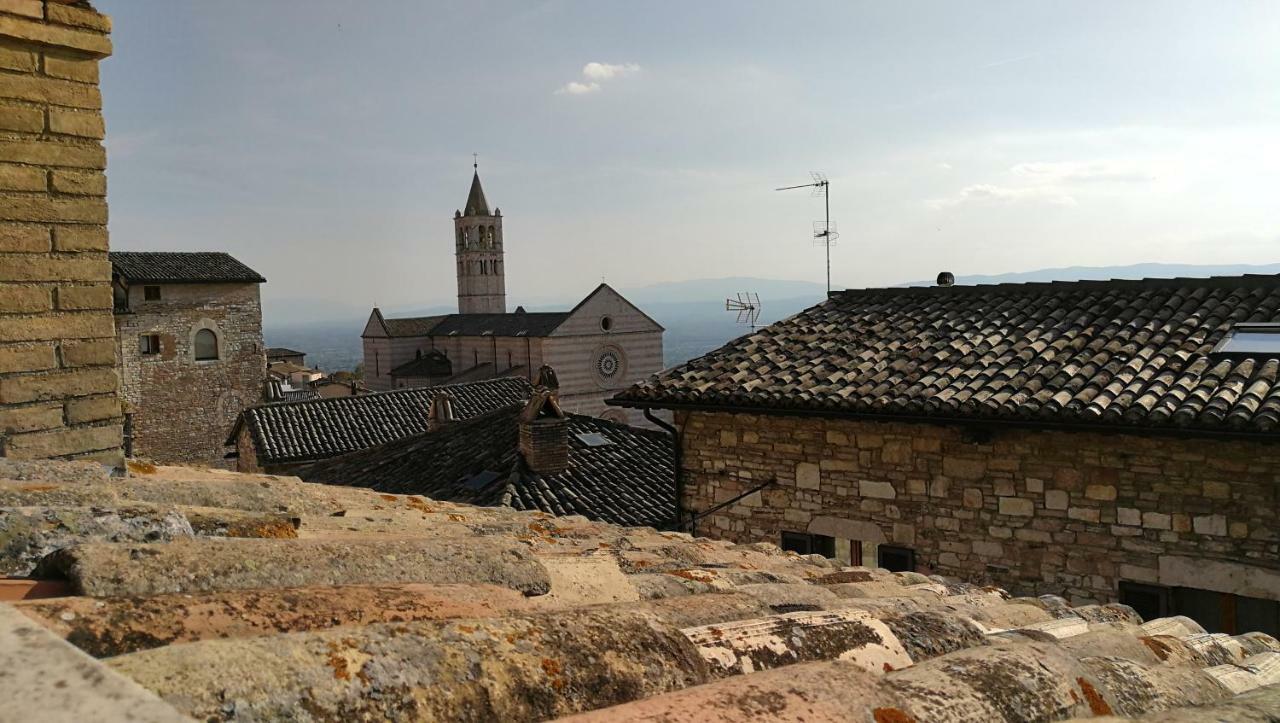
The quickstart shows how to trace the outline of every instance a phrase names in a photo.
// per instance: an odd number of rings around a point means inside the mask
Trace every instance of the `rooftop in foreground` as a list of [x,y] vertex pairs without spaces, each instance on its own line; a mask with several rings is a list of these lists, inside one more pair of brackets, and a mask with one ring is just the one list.
[[[0,561],[7,576],[34,576],[70,595],[0,605],[0,694],[14,719],[260,720],[542,720],[577,714],[600,720],[863,720],[872,721],[1049,720],[1113,715],[1154,720],[1264,720],[1280,711],[1280,643],[1264,634],[1208,635],[1185,617],[1143,621],[1119,604],[1071,606],[1057,597],[1022,598],[948,579],[856,567],[783,552],[770,544],[738,545],[538,513],[474,507],[275,477],[171,468],[138,468],[130,479],[108,479],[92,464],[0,462]],[[9,581],[0,590],[31,587]]]

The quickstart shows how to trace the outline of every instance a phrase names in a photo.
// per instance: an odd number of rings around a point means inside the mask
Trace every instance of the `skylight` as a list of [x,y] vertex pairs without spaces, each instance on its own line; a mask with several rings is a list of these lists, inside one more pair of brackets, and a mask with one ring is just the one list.
[[580,433],[576,436],[589,447],[605,446],[613,443],[609,439],[598,433]]
[[498,478],[499,474],[493,471],[485,470],[463,481],[462,485],[466,488],[475,491],[482,490]]
[[1214,349],[1214,353],[1234,355],[1257,355],[1280,356],[1280,324],[1237,324]]

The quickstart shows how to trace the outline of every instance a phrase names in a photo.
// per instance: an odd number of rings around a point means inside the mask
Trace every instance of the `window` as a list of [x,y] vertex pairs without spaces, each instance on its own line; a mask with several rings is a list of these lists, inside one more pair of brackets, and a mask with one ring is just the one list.
[[601,317],[600,322],[600,326],[601,330],[606,332],[610,331],[613,327],[613,320],[610,316],[606,315]]
[[824,535],[805,533],[788,532],[784,531],[781,535],[781,549],[792,551],[802,554],[816,554],[831,558],[835,558],[835,538]]
[[156,355],[161,353],[160,339],[159,335],[151,334],[149,335],[141,335],[139,338],[139,350],[141,355]]
[[914,551],[908,548],[882,545],[878,547],[877,558],[878,566],[892,572],[912,572],[916,570]]
[[149,301],[156,301],[161,299],[161,290],[159,286],[147,285],[149,286],[144,286],[144,300]]
[[1280,324],[1264,323],[1244,323],[1235,325],[1213,350],[1214,354],[1247,356],[1250,355],[1280,355]]
[[206,329],[201,329],[195,333],[194,342],[194,356],[197,361],[214,360],[218,359],[219,353],[217,336],[212,330]]
[[1184,615],[1196,621],[1210,633],[1224,633],[1232,635],[1259,630],[1273,636],[1280,635],[1280,602],[1214,591],[1183,587],[1170,587],[1121,581],[1119,585],[1119,601],[1130,606],[1145,620],[1174,615]]

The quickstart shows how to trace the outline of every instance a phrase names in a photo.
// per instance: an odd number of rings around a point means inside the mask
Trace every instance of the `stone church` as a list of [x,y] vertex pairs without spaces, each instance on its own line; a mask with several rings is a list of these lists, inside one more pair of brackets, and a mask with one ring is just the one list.
[[559,378],[561,404],[568,411],[638,424],[644,419],[637,411],[605,407],[604,399],[662,369],[662,326],[606,284],[600,284],[571,310],[560,312],[526,312],[522,306],[509,313],[506,305],[503,222],[500,208],[490,209],[476,170],[464,208],[453,216],[459,313],[414,318],[387,318],[375,307],[362,334],[366,385],[374,391],[471,381],[506,376],[524,376],[532,381],[543,364],[555,367]]

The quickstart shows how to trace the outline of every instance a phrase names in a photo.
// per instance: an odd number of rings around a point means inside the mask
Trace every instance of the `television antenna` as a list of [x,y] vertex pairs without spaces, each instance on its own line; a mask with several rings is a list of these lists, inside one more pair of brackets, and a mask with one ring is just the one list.
[[739,292],[734,299],[726,299],[725,304],[726,311],[737,311],[737,324],[750,324],[751,329],[756,329],[761,310],[761,304],[757,293],[749,292]]
[[824,197],[825,216],[823,221],[814,221],[814,244],[824,246],[826,250],[826,279],[828,296],[831,291],[831,275],[830,248],[840,236],[830,219],[829,192],[830,183],[824,174],[814,171],[810,173],[812,179],[812,183],[776,188],[777,191],[791,190],[803,188],[812,188],[815,196],[820,194]]

